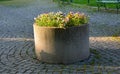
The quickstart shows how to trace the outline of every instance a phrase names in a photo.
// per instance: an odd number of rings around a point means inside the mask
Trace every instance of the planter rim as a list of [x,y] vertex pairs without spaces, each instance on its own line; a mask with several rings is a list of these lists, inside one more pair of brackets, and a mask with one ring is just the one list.
[[[40,26],[35,23],[34,22],[33,26],[39,26],[39,28],[48,28],[48,29],[50,28],[53,29],[51,28],[56,29],[68,29],[66,28],[53,27],[50,27]],[[68,27],[69,28],[82,27],[90,24],[87,24],[89,23],[82,25],[78,26]]]

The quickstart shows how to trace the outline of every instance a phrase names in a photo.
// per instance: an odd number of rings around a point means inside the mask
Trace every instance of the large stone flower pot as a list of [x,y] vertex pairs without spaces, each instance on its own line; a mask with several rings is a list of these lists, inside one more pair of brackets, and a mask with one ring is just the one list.
[[88,28],[88,24],[82,26],[76,27],[72,27],[64,29],[64,28],[47,27],[41,27],[35,24],[33,25],[34,29],[34,33],[35,47],[35,52],[38,59],[44,62],[51,63],[57,63],[68,64],[83,60],[89,57],[90,52],[89,49],[89,37]]

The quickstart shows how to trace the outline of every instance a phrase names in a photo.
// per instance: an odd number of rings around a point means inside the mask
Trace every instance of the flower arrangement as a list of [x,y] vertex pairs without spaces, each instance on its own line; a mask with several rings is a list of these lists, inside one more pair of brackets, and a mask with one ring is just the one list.
[[78,26],[88,23],[88,16],[87,16],[83,13],[76,12],[78,13],[76,13],[70,12],[66,14],[64,14],[64,13],[59,11],[59,12],[54,13],[56,12],[54,12],[44,13],[37,16],[37,18],[35,18],[35,23],[40,26],[53,27],[65,28],[74,26]]

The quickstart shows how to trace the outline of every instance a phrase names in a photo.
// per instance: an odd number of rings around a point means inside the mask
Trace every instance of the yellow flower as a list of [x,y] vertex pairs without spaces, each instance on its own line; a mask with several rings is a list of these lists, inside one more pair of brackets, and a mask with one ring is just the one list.
[[64,24],[61,24],[59,25],[61,29],[62,28],[64,27]]

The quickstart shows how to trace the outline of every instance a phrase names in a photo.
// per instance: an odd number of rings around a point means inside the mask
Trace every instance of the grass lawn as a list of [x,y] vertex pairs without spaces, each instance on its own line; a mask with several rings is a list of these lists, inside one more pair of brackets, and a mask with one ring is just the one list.
[[[88,0],[73,0],[73,3],[77,4],[81,4],[91,6],[96,6],[97,8],[97,5],[96,0],[90,0],[90,3],[88,5]],[[116,4],[107,4],[105,5],[109,8],[116,8]]]
[[73,3],[79,4],[83,4],[87,5],[96,6],[96,0],[90,0],[90,3],[88,5],[88,0],[73,0]]
[[17,7],[29,4],[34,2],[34,0],[0,0],[0,5],[13,6],[19,6]]

